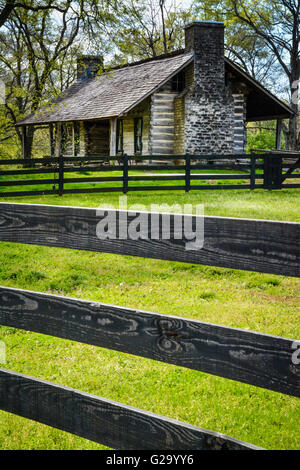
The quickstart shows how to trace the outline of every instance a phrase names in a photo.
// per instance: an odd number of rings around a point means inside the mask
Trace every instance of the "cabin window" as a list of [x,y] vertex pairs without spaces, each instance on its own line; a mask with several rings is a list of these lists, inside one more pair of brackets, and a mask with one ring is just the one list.
[[78,156],[80,152],[80,123],[78,122],[74,122],[74,156]]
[[134,153],[137,154],[141,154],[142,152],[142,141],[143,123],[143,119],[141,118],[138,118],[134,119]]
[[123,120],[118,120],[117,123],[117,127],[116,144],[116,153],[123,153]]
[[182,71],[175,75],[172,79],[172,83],[171,88],[173,92],[180,92],[184,90],[185,86],[185,75],[184,71]]

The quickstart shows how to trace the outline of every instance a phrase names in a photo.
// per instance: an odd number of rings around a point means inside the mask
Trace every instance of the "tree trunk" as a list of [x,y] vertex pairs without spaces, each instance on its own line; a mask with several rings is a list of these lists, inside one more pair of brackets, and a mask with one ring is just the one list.
[[290,118],[289,121],[288,131],[286,134],[286,149],[289,150],[295,151],[299,151],[298,132],[298,114],[296,114],[296,115]]
[[17,3],[13,0],[7,0],[5,5],[3,9],[1,10],[0,15],[0,27],[3,26],[6,21],[9,17],[15,7],[15,3]]
[[298,58],[298,49],[294,46],[293,51],[291,58],[291,68],[290,85],[291,101],[290,106],[295,114],[289,120],[289,125],[287,137],[287,141],[286,146],[288,150],[293,150],[298,151],[299,149],[298,135],[299,103],[300,62]]
[[298,101],[299,91],[299,80],[294,80],[291,84],[291,101],[290,106],[295,114],[289,120],[288,131],[286,135],[286,146],[287,150],[293,150],[298,151],[299,149],[298,135],[299,129],[298,131],[299,109]]

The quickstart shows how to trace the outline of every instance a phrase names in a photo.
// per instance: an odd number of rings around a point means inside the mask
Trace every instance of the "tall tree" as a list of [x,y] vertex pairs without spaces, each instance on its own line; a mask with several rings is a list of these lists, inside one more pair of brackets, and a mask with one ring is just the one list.
[[159,6],[161,14],[161,18],[162,32],[163,39],[164,53],[167,53],[168,49],[167,44],[166,32],[165,15],[165,0],[159,0]]
[[[87,1],[79,0],[75,3],[71,0],[65,0],[65,11],[57,16],[51,10],[33,11],[29,9],[15,9],[0,34],[0,68],[8,73],[7,92],[5,107],[13,125],[26,114],[36,111],[41,105],[54,98],[60,92],[70,85],[75,76],[76,61],[74,57],[76,53],[82,50],[83,46],[88,47],[88,40],[87,29],[95,18],[94,12],[87,8]],[[103,8],[97,18],[98,30],[102,24],[111,21],[111,11],[109,11],[109,4],[102,0]],[[31,154],[34,131],[30,127],[27,139],[27,155]],[[98,34],[97,52],[101,43],[101,38]],[[17,128],[16,129],[17,135],[21,138]],[[49,4],[54,0],[48,0]]]
[[181,48],[184,44],[184,24],[189,21],[192,17],[191,13],[179,7],[176,7],[175,3],[166,2],[165,0],[126,0],[124,4],[124,8],[120,17],[120,21],[114,35],[112,35],[112,41],[116,49],[114,60],[115,63],[125,62],[154,57]]
[[300,0],[228,0],[228,5],[229,11],[235,19],[245,25],[257,35],[263,42],[276,59],[288,81],[290,100],[290,105],[294,112],[294,116],[289,119],[289,124],[285,127],[285,131],[287,148],[291,150],[299,150],[300,146],[300,135],[298,123],[299,115],[299,95],[300,73]]
[[254,78],[266,84],[274,86],[278,77],[278,71],[275,58],[262,39],[247,26],[236,18],[232,10],[228,6],[228,0],[194,0],[192,3],[192,12],[194,17],[206,21],[223,21],[225,25],[225,53],[228,57],[239,65]]
[[[1,50],[0,61],[10,73],[9,89],[5,105],[13,124],[26,113],[36,111],[45,96],[45,91],[49,86],[51,74],[57,69],[57,63],[66,50],[70,48],[78,35],[80,23],[80,13],[75,15],[68,15],[69,11],[63,13],[61,19],[62,23],[60,29],[47,9],[40,12],[33,12],[29,10],[16,9],[6,24],[5,31],[1,36]],[[27,138],[27,154],[31,155],[34,132],[31,126]],[[53,89],[49,96],[53,95]],[[19,132],[16,128],[19,137]]]
[[36,4],[30,1],[26,2],[27,1],[9,0],[0,0],[0,27],[4,25],[11,16],[13,12],[17,9],[21,9],[38,12],[39,11],[41,12],[47,10],[55,10],[61,13],[64,13],[66,7],[62,2],[61,4],[47,1],[43,2],[36,1]]
[[[6,113],[10,120],[10,128],[13,129],[14,124],[28,113],[34,112],[42,105],[54,98],[74,81],[76,69],[76,54],[84,52],[101,52],[102,36],[103,30],[116,21],[116,13],[114,3],[104,0],[63,0],[63,10],[58,14],[54,14],[52,9],[43,9],[38,11],[28,8],[15,8],[6,22],[0,33],[0,71],[6,73],[7,92],[5,105]],[[31,155],[34,132],[33,128],[29,128],[27,139],[27,154]],[[47,0],[47,5],[55,5],[55,0]],[[16,127],[17,135],[21,141],[21,135]],[[6,118],[6,131],[8,123]],[[96,35],[97,41],[94,47]]]

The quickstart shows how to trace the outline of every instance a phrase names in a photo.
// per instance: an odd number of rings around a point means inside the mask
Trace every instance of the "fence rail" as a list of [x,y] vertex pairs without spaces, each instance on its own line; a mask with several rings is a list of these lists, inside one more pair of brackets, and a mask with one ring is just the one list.
[[174,420],[165,417],[80,391],[58,385],[50,382],[9,371],[0,368],[0,408],[5,411],[13,413],[71,433],[119,450],[224,450],[260,450],[257,446],[246,443],[219,433],[204,429]]
[[[130,309],[123,307],[0,286],[0,324],[90,344],[189,368],[290,395],[300,398],[300,367],[292,363],[294,341],[290,339],[173,316]],[[96,235],[97,224],[109,214],[114,215],[126,230],[133,217],[131,212],[92,209],[72,207],[0,203],[0,241],[61,247],[205,264],[296,276],[300,277],[300,223],[295,223],[212,217],[204,217],[205,235],[203,249],[186,252],[184,245],[190,234],[184,234],[181,239],[165,240],[157,229],[161,215],[146,213],[149,221],[149,237],[141,240],[113,239],[100,240]],[[0,409],[26,417],[118,449],[168,449],[172,450],[191,449],[260,449],[255,446],[230,437],[76,390],[0,368]],[[184,216],[190,218],[191,226],[197,225],[198,216]],[[169,214],[172,228],[177,214]],[[160,235],[152,240],[153,230]]]
[[[140,356],[216,375],[300,398],[300,377],[291,368],[291,356],[293,340],[284,338],[177,317],[93,302],[4,287],[0,287],[0,324],[76,341]],[[34,311],[31,305],[35,305]]]
[[[104,216],[97,209],[32,204],[0,203],[0,240],[4,241],[60,247],[119,254],[199,264],[293,276],[300,276],[300,258],[299,223],[222,217],[185,215],[186,227],[190,227],[193,232],[203,223],[205,236],[202,250],[186,250],[186,244],[193,236],[185,231],[181,239],[175,238],[174,231],[177,215],[169,214],[170,232],[170,239],[162,239],[162,213],[143,213],[147,220],[148,233],[138,240],[124,239],[100,239],[97,235],[97,226]],[[136,213],[116,210],[103,209],[103,214],[115,219],[116,228],[122,226],[127,234],[130,223],[136,218]],[[157,239],[153,239],[152,234],[157,234]]]
[[[60,194],[98,192],[118,192],[162,190],[181,190],[187,192],[194,190],[225,189],[253,189],[262,188],[267,189],[300,188],[297,181],[300,177],[300,173],[295,173],[300,167],[300,159],[298,154],[281,154],[204,155],[145,156],[134,159],[125,155],[118,157],[56,157],[58,158],[0,160],[0,197],[51,194]],[[68,177],[68,173],[95,173],[120,172],[120,175],[98,176],[78,176]],[[52,174],[52,178],[42,179],[5,179],[11,176],[37,175]],[[2,190],[2,188],[21,186],[44,186],[40,189],[12,191]],[[159,184],[143,185],[134,185],[134,182],[173,182],[172,185]],[[200,181],[220,181],[213,184],[199,184]],[[158,173],[178,170],[177,174],[160,174]],[[155,174],[131,174],[135,172],[150,172]],[[114,182],[121,183],[117,186],[109,186]],[[24,168],[10,168],[22,164]],[[208,173],[194,173],[205,169]],[[226,173],[226,171],[236,171],[240,173]],[[292,179],[292,183],[285,183],[287,179]],[[1,166],[10,167],[1,171]],[[223,173],[209,173],[217,170]],[[75,184],[81,187],[69,187]],[[81,186],[85,183],[90,186]]]

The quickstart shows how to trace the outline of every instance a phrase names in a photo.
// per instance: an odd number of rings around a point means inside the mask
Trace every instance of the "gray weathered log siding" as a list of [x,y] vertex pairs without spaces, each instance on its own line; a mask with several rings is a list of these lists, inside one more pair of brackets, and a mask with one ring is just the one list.
[[159,155],[164,154],[169,155],[174,153],[174,99],[176,98],[176,94],[170,90],[170,84],[168,82],[162,90],[152,95],[151,106],[150,137],[150,147],[152,155]]

